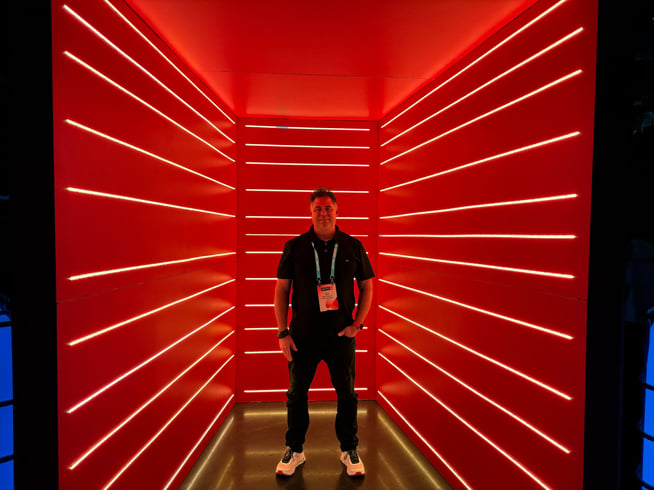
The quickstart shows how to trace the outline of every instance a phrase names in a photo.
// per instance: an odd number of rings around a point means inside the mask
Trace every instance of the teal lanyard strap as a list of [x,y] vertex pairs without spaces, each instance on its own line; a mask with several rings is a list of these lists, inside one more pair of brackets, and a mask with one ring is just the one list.
[[[312,241],[311,244],[313,249],[316,267],[317,282],[319,286],[321,283],[321,273],[318,254],[315,248],[315,245]],[[331,263],[331,273],[330,275],[332,285],[335,279],[335,262],[338,249],[338,243],[335,243]]]

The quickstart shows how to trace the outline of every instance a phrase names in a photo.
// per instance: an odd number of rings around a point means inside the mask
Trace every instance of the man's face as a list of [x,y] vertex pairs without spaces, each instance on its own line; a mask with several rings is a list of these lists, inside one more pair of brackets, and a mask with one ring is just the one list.
[[310,207],[312,215],[312,220],[315,230],[325,232],[330,231],[335,229],[335,224],[337,213],[337,205],[328,197],[318,197],[312,202]]

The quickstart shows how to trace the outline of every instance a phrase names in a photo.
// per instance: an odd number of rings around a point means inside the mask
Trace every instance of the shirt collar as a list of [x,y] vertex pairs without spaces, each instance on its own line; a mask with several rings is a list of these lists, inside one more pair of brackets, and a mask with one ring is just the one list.
[[[317,236],[315,232],[314,227],[312,224],[311,227],[309,231],[309,235],[312,241],[315,242],[325,242]],[[326,243],[328,243],[337,242],[339,237],[340,231],[338,225],[335,225],[335,234],[333,238]]]

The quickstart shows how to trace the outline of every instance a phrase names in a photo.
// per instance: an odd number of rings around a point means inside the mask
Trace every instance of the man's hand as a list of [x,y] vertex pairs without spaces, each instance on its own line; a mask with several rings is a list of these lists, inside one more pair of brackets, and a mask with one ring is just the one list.
[[355,335],[359,332],[359,328],[355,325],[354,324],[347,327],[338,333],[338,336],[345,336],[351,338],[355,337]]
[[279,346],[281,351],[286,358],[290,362],[292,358],[291,350],[298,351],[295,345],[291,335],[287,335],[286,337],[279,339]]

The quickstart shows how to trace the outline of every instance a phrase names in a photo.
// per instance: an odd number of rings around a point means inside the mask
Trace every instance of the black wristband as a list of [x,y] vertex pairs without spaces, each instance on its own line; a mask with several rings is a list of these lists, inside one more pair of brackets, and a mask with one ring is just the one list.
[[278,331],[278,339],[281,339],[290,335],[290,331],[288,329],[284,329],[286,330]]

